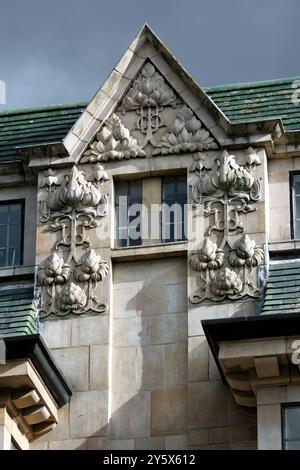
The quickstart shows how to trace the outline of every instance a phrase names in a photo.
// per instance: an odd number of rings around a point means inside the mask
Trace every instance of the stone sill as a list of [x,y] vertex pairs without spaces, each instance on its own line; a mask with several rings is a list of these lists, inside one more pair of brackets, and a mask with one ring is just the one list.
[[12,267],[4,267],[0,268],[0,280],[4,278],[15,277],[27,276],[34,275],[35,271],[35,266],[16,266]]
[[276,254],[276,253],[293,251],[295,250],[300,251],[300,241],[299,239],[296,239],[292,240],[288,240],[272,242],[269,242],[268,247],[269,252],[272,253]]
[[124,248],[118,248],[112,249],[111,256],[113,260],[118,262],[127,261],[133,261],[137,259],[150,259],[166,257],[179,256],[185,255],[187,252],[187,241],[183,242],[176,242],[167,244],[145,245],[140,246],[136,247]]

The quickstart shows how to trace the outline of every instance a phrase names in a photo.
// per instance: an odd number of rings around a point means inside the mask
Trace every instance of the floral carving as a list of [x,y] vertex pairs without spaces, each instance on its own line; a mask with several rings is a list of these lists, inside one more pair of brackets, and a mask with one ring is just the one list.
[[139,75],[123,100],[122,105],[122,109],[127,110],[135,110],[142,107],[153,107],[170,105],[175,106],[176,104],[176,96],[171,88],[160,74],[156,70],[154,66],[149,62],[147,62],[142,69]]
[[39,274],[39,280],[42,285],[46,286],[50,286],[53,284],[61,285],[66,283],[70,277],[71,271],[70,266],[64,262],[63,258],[56,253],[52,254],[46,261],[42,269]]
[[156,69],[152,63],[148,61],[143,67],[141,71],[122,101],[119,111],[123,113],[134,111],[137,116],[136,124],[134,130],[140,131],[144,137],[139,147],[144,148],[149,143],[154,147],[158,147],[154,136],[157,131],[166,125],[162,116],[162,112],[164,108],[169,107],[175,108],[180,101],[173,90],[164,78]]
[[55,248],[58,250],[60,246],[68,247],[69,251],[65,261],[61,254],[55,253],[46,259],[39,268],[39,282],[42,287],[42,298],[41,317],[44,318],[51,315],[58,316],[63,316],[71,313],[80,314],[92,311],[100,313],[105,311],[106,306],[98,301],[95,291],[98,282],[102,281],[108,273],[108,266],[94,250],[87,251],[79,258],[76,247],[81,246],[84,250],[90,246],[90,241],[87,234],[87,230],[91,230],[98,226],[100,219],[107,213],[107,195],[102,192],[102,186],[108,179],[107,175],[102,166],[98,163],[90,176],[73,166],[67,175],[57,175],[51,169],[46,172],[40,186],[44,191],[40,204],[40,219],[42,223],[48,224],[48,230],[61,233]]
[[264,256],[263,251],[260,247],[257,247],[255,241],[251,239],[248,235],[244,235],[243,237],[237,240],[229,254],[229,264],[233,267],[240,267],[246,265],[250,267],[253,266],[257,266],[261,264],[263,260]]
[[[204,204],[204,216],[210,218],[207,230],[207,236],[201,249],[191,255],[190,260],[191,267],[198,271],[199,288],[190,298],[191,303],[198,303],[205,300],[218,301],[228,298],[235,300],[248,296],[257,297],[260,293],[257,286],[258,278],[258,268],[264,261],[264,252],[245,232],[243,222],[240,218],[241,213],[245,217],[248,213],[256,210],[255,204],[259,199],[261,194],[259,181],[253,174],[254,169],[261,164],[259,157],[252,148],[249,148],[242,164],[238,163],[236,157],[224,151],[219,159],[209,160],[201,153],[196,154],[191,170],[194,176],[191,194],[194,204]],[[213,233],[217,235],[218,245],[210,238]],[[237,233],[244,234],[236,240]]]
[[[56,177],[48,171],[40,187],[46,190],[45,196],[40,202],[40,219],[42,223],[49,223],[49,229],[56,231],[61,231],[61,238],[55,247],[57,248],[62,245],[71,247],[74,252],[76,246],[81,245],[85,245],[89,246],[89,241],[86,235],[86,228],[92,228],[96,226],[99,218],[104,217],[107,212],[107,195],[102,192],[102,184],[109,179],[101,164],[97,164],[89,181],[84,172],[78,170],[76,166],[73,166],[69,174],[64,177]],[[66,231],[69,225],[69,232]]]
[[157,145],[158,148],[154,149],[153,153],[154,155],[161,154],[169,154],[187,152],[193,152],[211,149],[216,149],[218,145],[208,131],[203,128],[201,123],[187,106],[184,105],[169,128],[169,132],[163,135],[162,140]]
[[190,259],[190,263],[193,269],[200,271],[200,270],[213,269],[213,270],[218,269],[222,266],[224,258],[224,251],[217,248],[217,244],[213,242],[207,237],[204,241],[203,247],[198,251],[192,254]]
[[[192,198],[195,203],[199,203],[201,197],[207,198],[212,195],[216,198],[220,198],[226,195],[229,198],[237,198],[244,201],[254,202],[260,199],[260,185],[258,180],[253,177],[252,172],[255,167],[261,164],[258,155],[254,155],[253,153],[249,153],[248,158],[245,165],[239,165],[236,161],[236,157],[224,150],[220,159],[216,159],[212,168],[206,166],[207,164],[205,156],[199,153],[194,156],[195,161],[191,168],[191,172],[195,173],[198,179],[192,188]],[[254,150],[250,148],[248,152]]]
[[78,280],[85,282],[90,280],[94,282],[98,282],[104,279],[108,273],[108,266],[106,262],[102,260],[100,256],[96,254],[94,250],[90,250],[81,257],[81,263],[76,270],[76,276]]
[[69,285],[65,286],[63,290],[59,301],[59,305],[62,311],[73,312],[71,313],[76,313],[76,311],[80,312],[84,307],[86,303],[87,299],[85,293],[81,288],[81,287],[71,282]]
[[74,259],[69,256],[69,264],[64,262],[63,258],[55,253],[48,258],[40,268],[39,275],[39,282],[45,289],[43,297],[44,299],[41,311],[41,317],[44,318],[51,315],[60,316],[64,316],[70,313],[81,314],[90,311],[101,313],[105,311],[106,307],[104,304],[100,304],[95,294],[94,290],[98,282],[102,281],[108,274],[108,266],[93,249],[83,254],[75,269],[71,269],[70,264],[74,264]]
[[146,155],[144,151],[138,144],[136,139],[132,137],[129,130],[124,126],[119,117],[115,113],[110,118],[96,135],[95,140],[90,145],[87,151],[86,151],[81,159],[81,164],[87,161],[92,162],[114,160],[119,160],[140,157],[145,157]]
[[238,275],[232,270],[227,267],[221,269],[215,277],[212,282],[211,290],[214,295],[222,299],[227,297],[230,298],[236,298],[241,292],[243,288],[242,282]]

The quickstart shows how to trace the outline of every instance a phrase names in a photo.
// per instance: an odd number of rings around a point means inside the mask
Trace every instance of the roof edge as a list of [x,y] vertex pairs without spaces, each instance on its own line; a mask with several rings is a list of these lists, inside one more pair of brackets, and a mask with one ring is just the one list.
[[6,359],[20,359],[26,357],[30,359],[40,375],[60,408],[69,401],[72,394],[72,386],[59,367],[56,363],[50,351],[42,338],[38,333],[33,335],[9,337],[3,338],[6,348]]

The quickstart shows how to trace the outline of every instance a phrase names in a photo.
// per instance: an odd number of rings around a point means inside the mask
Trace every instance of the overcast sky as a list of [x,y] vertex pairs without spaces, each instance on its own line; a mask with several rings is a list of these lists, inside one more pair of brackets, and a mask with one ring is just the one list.
[[300,75],[300,35],[299,30],[300,0],[1,0],[0,21],[1,52],[0,57],[0,80],[6,81],[7,105],[0,105],[0,110],[25,107],[85,101],[91,98],[109,73],[141,27],[146,22],[169,48],[191,75],[203,86],[209,86],[228,83],[256,81]]

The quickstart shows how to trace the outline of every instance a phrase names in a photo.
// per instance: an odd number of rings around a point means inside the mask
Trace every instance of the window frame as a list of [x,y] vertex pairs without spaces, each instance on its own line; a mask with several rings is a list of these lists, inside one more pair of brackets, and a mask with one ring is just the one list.
[[2,200],[0,202],[0,206],[16,204],[20,204],[21,206],[21,227],[20,248],[20,263],[18,264],[6,266],[0,266],[0,269],[4,269],[22,266],[24,261],[24,243],[25,235],[24,237],[25,217],[25,198],[20,198],[22,199]]
[[[170,241],[164,241],[162,237],[163,233],[162,232],[163,227],[162,218],[163,190],[163,179],[169,177],[184,177],[186,186],[185,201],[186,206],[189,200],[189,190],[187,168],[176,168],[168,171],[157,171],[147,175],[139,173],[133,175],[125,174],[121,174],[113,176],[113,212],[114,214],[112,231],[113,235],[112,248],[118,250],[124,250],[133,248],[150,248],[154,246],[162,246],[182,243],[186,243],[188,240],[188,211],[186,208],[186,217],[183,222],[183,232],[184,238],[180,240]],[[117,202],[118,194],[118,190],[117,186],[124,181],[128,184],[137,181],[141,181],[141,201],[142,207],[140,229],[140,244],[122,246],[118,245],[118,219],[117,208],[119,205]],[[153,178],[159,178],[160,178],[161,197],[160,198],[160,213],[159,218],[160,230],[159,241],[150,244],[146,243],[143,238],[143,213],[144,199],[144,181]]]
[[[299,408],[300,410],[300,402],[294,402],[290,403],[285,403],[281,404],[281,436],[282,446],[282,450],[289,450],[286,448],[286,444],[287,440],[285,438],[286,425],[285,414],[285,410],[288,408]],[[295,439],[296,442],[296,440],[300,442],[300,436],[299,434],[299,439]],[[287,441],[290,442],[294,442],[291,440]]]

